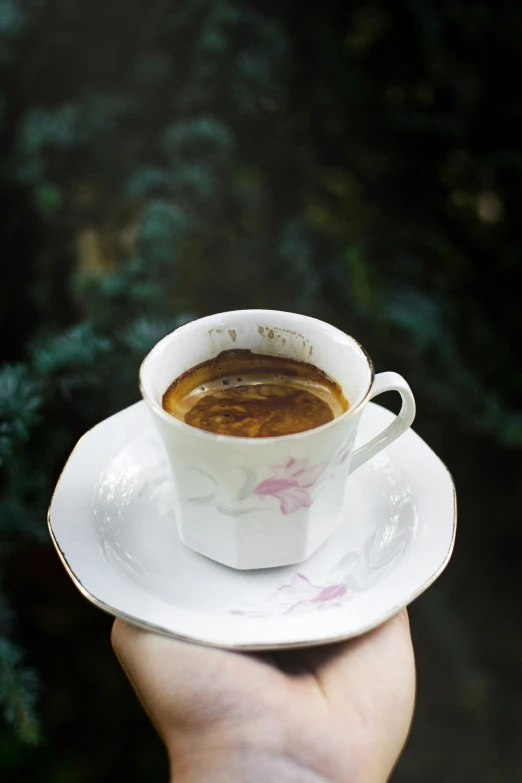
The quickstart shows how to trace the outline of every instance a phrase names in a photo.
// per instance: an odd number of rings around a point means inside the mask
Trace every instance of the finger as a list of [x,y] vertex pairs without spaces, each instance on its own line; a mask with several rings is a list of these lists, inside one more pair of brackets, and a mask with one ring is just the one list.
[[197,701],[199,692],[208,692],[208,687],[218,661],[219,651],[190,644],[143,630],[118,619],[113,624],[111,639],[113,648],[130,682],[155,725],[175,722],[177,724],[186,720],[190,715],[199,713],[186,709]]
[[308,650],[304,653],[308,664],[312,666],[326,693],[334,699],[351,699],[363,690],[367,701],[371,693],[381,702],[382,694],[393,696],[402,694],[413,703],[415,688],[415,669],[413,649],[407,612],[404,610],[377,628],[362,636],[338,645]]
[[166,731],[161,726],[172,725],[193,732],[203,726],[207,728],[227,714],[253,713],[260,708],[261,696],[272,689],[276,674],[267,657],[251,656],[184,642],[145,631],[116,619],[112,633],[112,644],[122,666],[142,703],[163,737]]
[[300,651],[307,664],[312,666],[317,673],[325,676],[326,680],[331,676],[336,676],[340,672],[351,677],[353,672],[360,667],[365,669],[376,666],[377,661],[386,661],[387,667],[395,662],[400,665],[412,663],[413,653],[408,615],[406,608],[382,625],[363,635],[338,644],[312,648]]
[[212,661],[201,662],[201,653],[209,653],[202,648],[142,630],[118,619],[113,624],[111,639],[113,648],[136,694],[154,726],[166,745],[170,748],[175,734],[192,729],[190,724],[203,713],[198,704],[201,689],[205,689],[205,675],[211,669]]

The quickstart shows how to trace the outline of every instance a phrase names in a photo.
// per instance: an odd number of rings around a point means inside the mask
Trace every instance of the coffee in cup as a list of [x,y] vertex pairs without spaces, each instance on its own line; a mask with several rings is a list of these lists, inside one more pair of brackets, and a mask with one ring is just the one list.
[[247,349],[224,350],[216,357],[201,363],[185,372],[171,383],[161,400],[163,408],[176,418],[194,427],[221,435],[255,438],[289,435],[312,429],[327,423],[348,410],[349,405],[340,386],[323,371],[309,363],[282,356],[259,354]]

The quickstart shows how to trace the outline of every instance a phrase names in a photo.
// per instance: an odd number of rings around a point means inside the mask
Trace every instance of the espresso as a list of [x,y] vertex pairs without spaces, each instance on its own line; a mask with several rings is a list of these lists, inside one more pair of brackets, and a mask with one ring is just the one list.
[[287,435],[309,430],[327,423],[346,411],[349,406],[340,386],[314,365],[283,357],[257,354],[245,349],[224,351],[214,358],[195,366],[173,381],[163,396],[163,408],[176,418],[200,429],[223,435],[260,438]]

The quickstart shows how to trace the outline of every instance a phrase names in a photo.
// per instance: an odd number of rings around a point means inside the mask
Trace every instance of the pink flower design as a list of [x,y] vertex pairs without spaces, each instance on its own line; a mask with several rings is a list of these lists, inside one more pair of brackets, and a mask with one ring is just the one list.
[[311,582],[308,577],[300,573],[294,573],[284,584],[280,585],[272,595],[260,604],[231,610],[231,614],[262,617],[286,615],[292,613],[303,613],[340,607],[350,597],[346,583],[338,583],[327,585],[317,585]]
[[322,589],[312,600],[315,603],[320,603],[344,596],[346,592],[346,586],[341,583],[338,584],[330,585]]
[[281,466],[275,465],[270,468],[274,475],[259,483],[254,490],[254,494],[265,496],[275,496],[280,502],[280,507],[283,514],[288,515],[303,507],[308,507],[312,504],[313,500],[308,490],[315,485],[328,463],[320,463],[312,467],[308,467],[308,459],[298,460],[291,458],[286,465]]
[[288,582],[281,586],[277,592],[282,593],[289,592],[293,597],[301,599],[292,603],[288,609],[287,613],[300,609],[309,608],[313,605],[320,609],[340,605],[340,599],[343,599],[347,594],[347,589],[345,583],[339,583],[323,586],[313,584],[304,574],[297,573],[292,576]]

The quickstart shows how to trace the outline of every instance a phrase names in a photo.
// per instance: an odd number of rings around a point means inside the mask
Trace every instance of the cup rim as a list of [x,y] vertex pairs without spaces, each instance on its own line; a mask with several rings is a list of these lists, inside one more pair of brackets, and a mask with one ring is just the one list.
[[[322,432],[340,425],[357,414],[370,399],[375,377],[374,363],[365,348],[352,336],[324,321],[307,315],[285,311],[251,308],[220,312],[197,318],[178,327],[163,337],[150,349],[141,362],[138,374],[140,394],[153,413],[158,415],[170,425],[178,429],[212,441],[231,444],[248,443],[254,446],[300,440],[310,436],[315,433]],[[347,337],[358,346],[367,362],[370,373],[370,380],[369,385],[361,400],[342,414],[331,421],[317,427],[297,433],[259,438],[219,434],[200,429],[178,419],[170,414],[146,393],[143,377],[143,373],[146,363],[157,349],[174,334],[192,325],[196,321],[200,322],[222,316],[249,312],[250,314],[257,313],[261,316],[282,314],[291,315],[324,325],[338,332]]]

